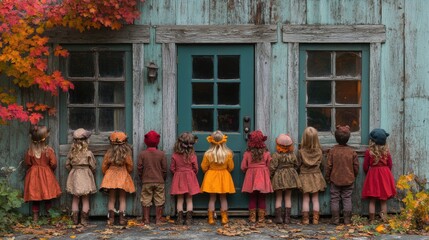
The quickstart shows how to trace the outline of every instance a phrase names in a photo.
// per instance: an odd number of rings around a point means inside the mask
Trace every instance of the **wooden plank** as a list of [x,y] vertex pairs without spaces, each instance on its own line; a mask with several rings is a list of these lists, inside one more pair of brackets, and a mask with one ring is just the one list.
[[209,20],[210,18],[209,14],[210,8],[210,0],[180,0],[176,2],[176,24],[179,25],[193,25],[191,24],[205,25],[209,24]]
[[293,24],[305,24],[307,19],[307,1],[297,0],[290,0],[289,3],[290,4],[289,9],[289,19],[287,19],[287,22]]
[[283,41],[286,42],[315,43],[364,43],[385,42],[386,38],[386,33],[384,25],[283,25],[282,32],[283,30]]
[[228,12],[227,14],[228,2],[226,1],[210,1],[209,18],[209,24],[212,25],[220,25],[227,24],[228,22]]
[[374,128],[380,127],[381,116],[380,115],[381,110],[379,94],[380,93],[381,71],[381,43],[371,43],[370,46],[370,55],[371,57],[370,66],[369,93],[370,98],[369,105],[369,126],[370,132]]
[[63,28],[58,28],[50,30],[45,32],[45,36],[49,37],[49,42],[54,43],[61,43],[65,44],[70,43],[79,44],[77,43],[88,44],[98,44],[129,43],[149,43],[149,25],[125,25],[119,30],[104,29],[96,30],[98,29],[81,32],[77,30]]
[[[163,141],[162,146],[167,155],[168,167],[171,161],[172,150],[177,137],[177,97],[177,81],[176,77],[177,73],[177,67],[176,60],[177,62],[176,44],[172,43],[168,44],[162,44],[162,51],[163,61],[162,69],[164,78],[163,79],[163,87],[162,91],[163,95],[163,105],[162,112],[163,116],[162,127],[163,131],[162,136]],[[174,214],[175,210],[175,199],[169,194],[171,185],[171,174],[168,170],[166,186],[166,196],[165,213]]]
[[[255,51],[255,116],[255,128],[260,130],[266,134],[270,132],[270,122],[266,119],[270,119],[271,103],[271,43],[257,43]],[[268,139],[268,144],[272,140]]]
[[178,26],[160,26],[157,28],[156,39],[156,43],[232,43],[246,43],[269,42],[277,42],[277,32],[276,34],[277,27],[274,25],[218,25],[204,26],[192,25],[182,26],[176,25]]
[[134,23],[141,25],[148,25],[153,26],[167,24],[176,24],[176,0],[146,0],[143,2],[139,1],[139,7],[141,14],[140,18]]
[[232,25],[235,24],[248,24],[252,23],[251,18],[251,5],[250,1],[234,0],[228,0],[227,3],[227,23]]

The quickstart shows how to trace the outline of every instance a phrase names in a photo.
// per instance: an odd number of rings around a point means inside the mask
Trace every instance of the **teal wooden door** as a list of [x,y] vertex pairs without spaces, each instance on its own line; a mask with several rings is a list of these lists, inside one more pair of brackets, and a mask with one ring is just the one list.
[[[254,45],[207,45],[189,46],[178,46],[178,134],[187,131],[191,131],[200,138],[195,147],[200,167],[203,155],[210,145],[205,139],[214,131],[220,130],[229,136],[227,145],[234,153],[234,162],[235,166],[232,175],[236,189],[236,193],[228,196],[229,209],[247,209],[247,196],[240,192],[244,176],[240,168],[242,156],[246,148],[246,133],[245,128],[253,129],[254,103]],[[208,194],[203,193],[194,197],[194,209],[207,209],[208,199]],[[201,185],[203,173],[199,171],[198,178]]]

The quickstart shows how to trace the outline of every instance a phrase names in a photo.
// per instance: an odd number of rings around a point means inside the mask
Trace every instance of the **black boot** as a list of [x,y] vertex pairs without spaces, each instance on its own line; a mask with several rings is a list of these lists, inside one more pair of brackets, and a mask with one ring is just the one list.
[[187,225],[192,225],[193,223],[193,211],[187,211],[185,220],[184,224]]
[[177,213],[177,217],[175,223],[177,225],[183,225],[183,211],[180,211]]
[[274,223],[278,224],[282,224],[283,223],[282,214],[282,209],[280,206],[279,208],[275,208],[275,216]]

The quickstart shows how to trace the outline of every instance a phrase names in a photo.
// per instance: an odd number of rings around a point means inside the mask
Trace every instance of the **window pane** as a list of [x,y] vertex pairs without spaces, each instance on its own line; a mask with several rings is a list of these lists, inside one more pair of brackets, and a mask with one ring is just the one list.
[[195,104],[213,104],[213,83],[192,83],[192,103]]
[[69,128],[73,130],[76,129],[80,128],[84,128],[88,130],[94,130],[95,128],[95,108],[69,108]]
[[99,102],[103,104],[122,104],[125,102],[124,91],[124,82],[99,82]]
[[193,109],[192,112],[192,127],[193,131],[207,131],[212,132],[213,130],[213,110],[211,109]]
[[357,77],[361,76],[361,53],[357,52],[337,52],[336,55],[336,75],[338,76],[342,76]]
[[316,77],[331,76],[331,52],[325,51],[308,51],[307,54],[307,76],[310,77]]
[[307,90],[308,104],[327,104],[331,103],[331,81],[308,81],[307,84]]
[[68,93],[69,93],[69,103],[72,104],[81,104],[94,103],[94,82],[89,82],[73,81],[74,87],[74,89],[70,89]]
[[95,73],[94,66],[94,58],[92,53],[90,52],[70,52],[69,57],[68,73],[69,77],[94,77]]
[[331,108],[307,108],[307,126],[311,126],[315,128],[319,131],[331,131]]
[[238,132],[239,128],[239,109],[228,110],[222,109],[224,110],[218,110],[218,125],[219,130],[223,131],[234,132]]
[[102,77],[119,77],[123,76],[124,68],[124,53],[122,52],[100,52],[98,62],[99,60],[99,75]]
[[336,120],[336,125],[349,125],[351,129],[352,133],[360,130],[360,109],[358,108],[338,108],[337,107],[335,116]]
[[110,131],[119,130],[124,131],[125,129],[125,116],[124,112],[125,112],[123,108],[100,108],[99,113],[99,130],[102,131]]
[[213,73],[214,73],[213,68],[214,68],[213,63],[213,56],[197,56],[199,57],[194,56],[192,64],[193,64],[192,69],[192,78],[195,79],[212,79],[214,78]]
[[337,81],[336,84],[335,92],[336,98],[336,103],[343,104],[359,104],[361,99],[361,82],[359,81]]
[[218,104],[231,105],[235,105],[240,104],[239,98],[240,94],[239,95],[240,88],[240,84],[238,83],[219,83],[218,86]]
[[239,69],[240,60],[239,56],[218,56],[218,78],[221,79],[236,79],[240,78]]

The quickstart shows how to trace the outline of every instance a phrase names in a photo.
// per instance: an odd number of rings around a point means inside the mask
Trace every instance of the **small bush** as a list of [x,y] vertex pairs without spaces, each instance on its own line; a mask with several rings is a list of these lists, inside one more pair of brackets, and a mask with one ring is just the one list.
[[8,178],[13,171],[17,170],[13,167],[2,167],[0,170],[0,234],[11,231],[11,226],[15,225],[19,221],[20,214],[15,210],[20,207],[24,201],[20,195],[20,191],[11,187],[10,186]]

